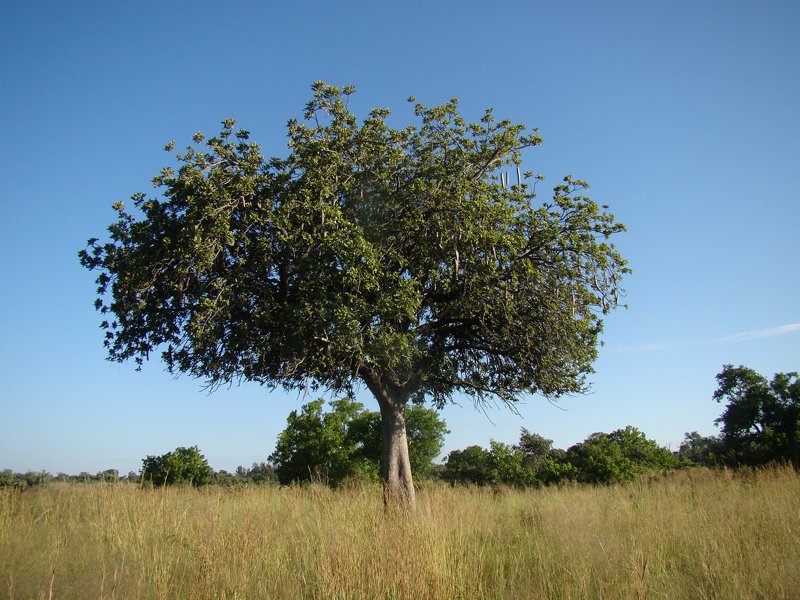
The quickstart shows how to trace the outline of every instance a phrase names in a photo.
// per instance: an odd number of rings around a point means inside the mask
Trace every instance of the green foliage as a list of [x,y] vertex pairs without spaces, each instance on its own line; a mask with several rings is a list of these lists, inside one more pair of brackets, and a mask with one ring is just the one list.
[[553,450],[552,446],[553,441],[542,436],[536,433],[533,433],[523,427],[521,431],[519,443],[514,447],[525,455],[525,462],[535,468],[537,467],[552,454]]
[[[449,431],[436,410],[417,405],[407,405],[403,413],[408,441],[409,459],[412,471],[419,476],[428,476],[431,472],[434,460],[440,452],[444,442],[444,437]],[[382,446],[381,415],[376,411],[363,410],[348,423],[348,433],[350,440],[356,444],[355,456],[363,461],[365,469],[370,472],[377,467],[376,475],[380,470],[383,450]]]
[[[627,264],[607,239],[624,229],[608,211],[581,194],[588,184],[568,175],[545,202],[536,199],[535,184],[542,178],[519,170],[523,151],[542,143],[537,131],[485,113],[479,122],[469,123],[459,114],[456,99],[432,108],[415,103],[416,124],[398,130],[388,127],[389,110],[376,108],[360,123],[347,107],[353,87],[340,88],[316,82],[302,121],[288,121],[289,155],[268,160],[246,130],[234,131],[235,121],[226,119],[218,136],[194,135],[195,144],[176,154],[177,168],[167,167],[153,180],[162,197],[134,194],[132,213],[120,201],[108,242],[92,239],[80,255],[82,266],[99,271],[97,308],[102,314],[109,359],[143,361],[158,350],[170,371],[190,373],[215,385],[242,379],[294,389],[315,385],[346,391],[360,378],[373,390],[388,390],[396,403],[426,396],[440,407],[459,391],[480,401],[495,397],[514,403],[522,392],[539,392],[551,396],[581,391],[594,358],[603,315],[617,305]],[[519,174],[512,185],[504,168]]]
[[112,468],[102,471],[98,472],[95,477],[99,481],[103,482],[114,483],[118,482],[120,478],[118,470]]
[[267,484],[277,482],[277,477],[272,466],[264,462],[259,463],[253,463],[250,469],[248,469],[244,475],[246,477],[255,484]]
[[[281,432],[274,452],[269,459],[281,484],[287,484],[293,481],[321,481],[335,486],[352,479],[375,480],[379,478],[382,455],[382,437],[380,412],[364,410],[363,405],[347,397],[330,403],[331,411],[323,412],[324,400],[319,399],[304,405],[300,412],[292,411],[287,420],[287,427]],[[404,410],[411,466],[417,474],[425,475],[430,472],[433,460],[440,452],[447,429],[435,410],[413,405]]]
[[576,481],[584,483],[605,484],[631,481],[641,475],[652,471],[675,468],[679,463],[675,456],[632,426],[609,433],[596,433],[566,451],[552,448],[552,441],[522,428],[519,444],[512,446],[491,440],[489,451],[475,445],[449,454],[442,477],[453,482],[467,482],[479,484],[500,484],[520,487]]
[[579,482],[608,484],[631,481],[646,472],[675,468],[678,462],[671,452],[649,439],[635,427],[628,426],[610,433],[596,433],[591,435],[583,442],[568,449],[562,463],[568,463],[576,470],[572,473]]
[[516,447],[491,440],[489,450],[484,449],[477,445],[471,446],[463,450],[452,451],[448,456],[442,477],[450,482],[471,483],[480,485],[499,484],[522,487],[534,484],[536,480],[536,471],[525,453]]
[[258,485],[269,485],[277,483],[277,476],[272,466],[263,462],[258,463],[253,463],[250,469],[239,465],[234,473],[230,473],[224,470],[214,472],[212,476],[213,484],[225,487],[238,487]]
[[562,459],[549,458],[544,461],[537,474],[538,481],[544,484],[555,484],[578,481],[581,474],[578,468],[569,462],[565,462],[562,456]]
[[515,447],[492,440],[490,444],[492,482],[512,486],[522,487],[534,484],[536,479],[536,471],[532,464],[526,460],[527,456],[524,452]]
[[348,422],[364,409],[362,405],[347,398],[331,402],[331,411],[323,414],[324,400],[320,399],[304,404],[300,413],[292,411],[287,420],[287,426],[279,436],[275,450],[268,459],[274,466],[280,483],[287,484],[293,481],[321,481],[335,485],[352,475],[354,467],[351,460],[356,451],[356,443],[348,435]]
[[725,445],[725,461],[731,464],[760,465],[775,461],[789,461],[797,468],[800,463],[800,381],[796,372],[775,374],[771,382],[753,370],[743,366],[726,365],[717,376],[718,387],[713,396],[717,402],[727,401],[724,412],[715,422],[722,425],[722,435]]
[[[435,410],[416,405],[407,406],[404,414],[405,418],[411,468],[413,472],[422,476],[428,476],[431,472],[433,462],[442,450],[445,435],[450,433],[444,421]],[[378,413],[375,413],[377,419]]]
[[52,475],[45,471],[28,471],[24,473],[16,473],[9,469],[0,470],[0,489],[5,488],[12,488],[23,489],[31,487],[44,485],[53,481]]
[[142,474],[144,480],[160,486],[185,483],[195,486],[202,486],[211,483],[212,477],[212,471],[205,458],[200,452],[196,445],[188,448],[180,447],[173,451],[159,456],[150,455],[143,459]]
[[687,432],[676,454],[677,459],[685,464],[694,465],[699,465],[711,467],[718,466],[722,463],[725,457],[725,444],[723,439],[717,436],[701,436],[697,431],[692,432]]
[[461,450],[451,451],[447,458],[443,478],[452,482],[483,484],[488,484],[492,482],[492,457],[490,452],[477,445],[473,445]]

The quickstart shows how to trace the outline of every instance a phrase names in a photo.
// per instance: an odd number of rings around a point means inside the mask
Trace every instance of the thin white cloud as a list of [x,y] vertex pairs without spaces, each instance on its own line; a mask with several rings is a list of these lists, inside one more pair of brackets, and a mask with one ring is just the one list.
[[634,346],[622,347],[613,349],[618,352],[655,352],[669,350],[686,347],[691,347],[714,344],[722,344],[735,343],[759,339],[774,337],[793,333],[800,332],[800,323],[792,323],[776,327],[749,331],[707,340],[699,340],[665,343],[651,343]]
[[750,331],[714,339],[713,343],[727,343],[745,341],[778,336],[800,331],[800,323],[793,323],[772,328]]

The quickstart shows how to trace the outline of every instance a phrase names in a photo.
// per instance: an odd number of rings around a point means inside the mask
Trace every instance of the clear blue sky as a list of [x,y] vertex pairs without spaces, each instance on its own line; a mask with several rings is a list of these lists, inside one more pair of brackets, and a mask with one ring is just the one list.
[[522,425],[565,448],[594,432],[634,425],[659,442],[675,449],[689,430],[711,434],[722,407],[711,401],[716,375],[726,363],[745,364],[767,374],[800,369],[800,194],[795,180],[800,173],[800,7],[796,1],[500,2],[455,2],[14,2],[5,4],[0,21],[0,207],[0,428],[0,469],[61,471],[138,470],[142,457],[197,443],[216,470],[267,459],[289,413],[304,397],[247,385],[206,394],[197,380],[170,377],[156,361],[142,370],[105,361],[94,301],[94,275],[79,267],[77,252],[89,237],[102,235],[115,215],[109,205],[138,191],[152,192],[150,180],[170,158],[159,149],[171,138],[185,145],[197,129],[212,132],[228,115],[237,118],[270,155],[285,153],[285,121],[300,114],[313,80],[356,85],[359,91],[350,106],[362,114],[375,105],[404,110],[409,94],[430,105],[458,97],[465,115],[478,118],[483,108],[493,106],[497,115],[540,128],[545,144],[526,157],[526,166],[554,183],[568,173],[590,181],[592,198],[608,205],[629,230],[618,242],[635,271],[627,282],[629,309],[609,317],[591,395],[563,398],[557,407],[538,397],[527,398],[518,417],[501,408],[477,413],[469,403],[444,411],[451,431],[444,451],[490,441],[516,442]]

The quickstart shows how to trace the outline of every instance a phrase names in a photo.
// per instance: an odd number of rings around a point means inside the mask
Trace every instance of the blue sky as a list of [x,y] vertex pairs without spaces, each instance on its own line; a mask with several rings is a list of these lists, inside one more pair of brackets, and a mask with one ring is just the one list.
[[[540,129],[545,144],[527,155],[525,167],[543,174],[552,185],[569,173],[589,181],[591,197],[608,205],[629,230],[617,243],[635,271],[626,281],[628,308],[609,317],[590,395],[564,398],[555,406],[539,397],[526,398],[517,416],[502,408],[476,412],[469,403],[444,411],[450,430],[444,451],[495,440],[514,443],[523,425],[567,447],[594,432],[634,425],[662,444],[676,448],[688,430],[711,435],[722,408],[711,400],[717,374],[726,363],[747,365],[767,375],[800,369],[800,199],[794,179],[800,172],[800,5],[796,2],[498,2],[491,6],[483,2],[133,2],[6,2],[0,20],[0,116],[4,130],[0,145],[0,282],[0,469],[61,471],[138,470],[142,457],[196,443],[217,470],[267,459],[289,412],[311,398],[245,385],[206,394],[197,380],[170,377],[156,361],[140,371],[104,360],[92,275],[78,265],[77,254],[89,237],[102,235],[114,217],[111,203],[151,189],[150,179],[170,160],[160,149],[170,138],[185,146],[195,131],[213,132],[223,118],[235,116],[269,155],[285,153],[285,121],[300,115],[313,80],[358,86],[350,108],[363,115],[375,105],[395,109],[397,125],[405,124],[409,94],[430,105],[458,97],[465,116],[479,118],[484,107],[493,106],[496,114]],[[375,409],[368,394],[358,398]]]

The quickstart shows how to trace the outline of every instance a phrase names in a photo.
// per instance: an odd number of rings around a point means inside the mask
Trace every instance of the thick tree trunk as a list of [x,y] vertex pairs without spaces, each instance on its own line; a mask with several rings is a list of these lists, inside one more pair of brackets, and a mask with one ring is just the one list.
[[412,383],[401,386],[384,383],[372,373],[362,373],[362,378],[377,400],[380,408],[383,440],[382,467],[384,506],[385,510],[407,510],[414,511],[417,506],[409,456],[406,430],[403,410],[414,389]]
[[415,492],[409,456],[405,422],[403,414],[404,404],[379,401],[382,420],[383,448],[382,472],[384,493],[384,506],[387,511],[397,509],[415,510],[416,506]]

